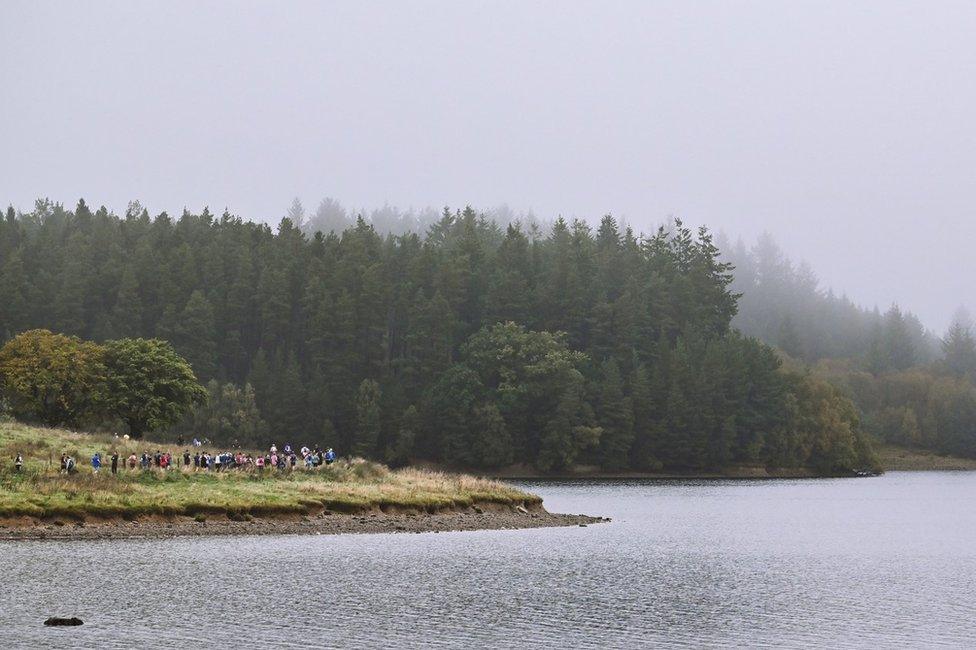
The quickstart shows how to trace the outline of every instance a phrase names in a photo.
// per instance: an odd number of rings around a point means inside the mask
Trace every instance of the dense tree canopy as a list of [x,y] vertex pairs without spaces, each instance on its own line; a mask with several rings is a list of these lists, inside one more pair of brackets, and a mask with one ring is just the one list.
[[192,407],[206,402],[207,393],[197,381],[191,367],[167,342],[156,339],[118,339],[104,343],[104,361],[106,369],[106,411],[124,421],[133,437],[141,437],[144,433],[174,424]]
[[[42,201],[31,214],[10,212],[0,223],[0,286],[9,308],[0,312],[0,330],[5,337],[34,326],[102,341],[135,336],[166,338],[203,379],[217,382],[210,395],[253,389],[252,436],[266,423],[268,440],[325,444],[399,462],[418,457],[482,468],[522,461],[551,471],[581,463],[613,469],[704,468],[736,463],[819,467],[841,472],[869,461],[837,426],[813,446],[807,438],[820,432],[801,401],[817,393],[811,377],[785,375],[773,350],[731,329],[738,304],[731,271],[706,229],[693,232],[678,222],[649,236],[638,236],[608,215],[595,230],[582,221],[557,220],[548,231],[512,223],[504,227],[470,209],[443,212],[424,232],[382,235],[362,217],[341,230],[309,234],[303,206],[295,204],[276,230],[224,214],[150,215],[135,204],[122,218],[80,202],[73,211]],[[214,439],[231,440],[225,417],[185,418],[182,424]],[[325,204],[310,219],[310,224],[342,216]],[[856,420],[845,420],[852,438],[860,436]]]
[[20,334],[9,341],[0,350],[0,388],[11,412],[22,419],[37,420],[50,426],[77,426],[96,414],[106,396],[104,352],[99,346],[76,337],[55,334],[47,330],[31,330]]
[[[0,403],[5,401],[10,411],[19,418],[39,421],[50,426],[74,427],[102,423],[116,418],[127,426],[130,434],[138,438],[145,432],[173,425],[193,407],[207,402],[207,391],[198,383],[188,362],[177,353],[168,342],[154,339],[123,339],[107,341],[102,345],[40,329],[23,332],[6,343],[0,351]],[[228,386],[223,393],[233,393]]]

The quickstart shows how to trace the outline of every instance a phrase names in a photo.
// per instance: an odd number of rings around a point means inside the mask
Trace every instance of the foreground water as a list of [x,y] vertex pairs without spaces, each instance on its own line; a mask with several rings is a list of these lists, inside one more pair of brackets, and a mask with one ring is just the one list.
[[[549,510],[610,516],[615,522],[579,528],[407,535],[257,537],[103,542],[24,542],[0,544],[0,647],[205,647],[215,642],[276,647],[614,647],[667,646],[906,647],[935,646],[976,647],[976,623],[971,612],[976,599],[976,473],[893,473],[878,478],[837,480],[523,483],[544,497]],[[86,621],[81,628],[44,628],[39,624],[49,615],[79,616]]]

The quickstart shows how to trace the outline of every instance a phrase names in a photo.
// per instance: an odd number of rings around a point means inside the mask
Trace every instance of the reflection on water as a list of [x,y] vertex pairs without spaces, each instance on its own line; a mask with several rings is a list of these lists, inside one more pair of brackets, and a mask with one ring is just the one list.
[[[774,646],[805,647],[976,646],[976,628],[971,611],[976,598],[976,473],[896,473],[877,478],[850,480],[529,483],[524,485],[543,496],[550,510],[611,516],[615,522],[580,528],[403,535],[222,538],[157,541],[0,543],[0,647],[205,647],[215,641],[276,647],[632,647],[655,645],[679,647]],[[80,628],[43,628],[40,623],[49,615],[78,615],[87,622]]]

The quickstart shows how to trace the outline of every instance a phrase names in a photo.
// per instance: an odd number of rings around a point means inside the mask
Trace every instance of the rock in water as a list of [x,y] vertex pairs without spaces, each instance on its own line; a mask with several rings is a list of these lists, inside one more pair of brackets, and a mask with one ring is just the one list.
[[68,618],[56,617],[51,617],[44,621],[44,626],[78,626],[83,625],[83,621],[79,618],[75,617]]

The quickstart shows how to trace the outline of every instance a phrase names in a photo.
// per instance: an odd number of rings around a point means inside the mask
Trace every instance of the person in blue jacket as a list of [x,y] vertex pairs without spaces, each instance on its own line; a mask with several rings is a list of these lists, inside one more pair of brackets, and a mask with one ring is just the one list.
[[331,464],[336,460],[336,455],[332,448],[328,448],[325,454],[325,458],[326,464]]
[[94,475],[98,473],[101,466],[101,457],[100,453],[95,453],[92,458],[91,461]]

